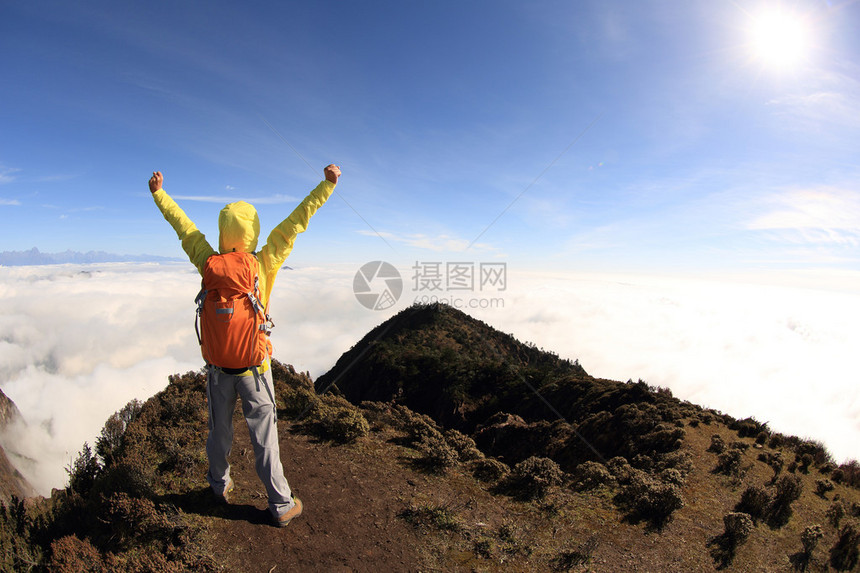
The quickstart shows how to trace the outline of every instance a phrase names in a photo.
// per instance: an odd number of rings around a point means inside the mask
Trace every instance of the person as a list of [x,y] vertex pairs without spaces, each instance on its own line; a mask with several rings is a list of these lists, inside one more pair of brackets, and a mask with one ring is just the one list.
[[[224,368],[207,363],[207,395],[209,407],[208,433],[206,448],[209,465],[206,477],[214,495],[226,502],[234,487],[228,458],[232,445],[233,432],[232,415],[238,395],[241,399],[243,411],[254,449],[256,471],[267,491],[269,511],[276,526],[285,526],[303,511],[302,501],[293,496],[281,463],[271,376],[271,345],[262,364],[248,364],[241,368]],[[253,206],[243,201],[228,204],[221,211],[219,217],[219,254],[237,251],[254,254],[258,264],[259,296],[262,307],[267,309],[274,281],[280,268],[292,250],[297,234],[306,230],[310,219],[332,194],[342,171],[333,163],[324,169],[325,179],[270,233],[264,246],[257,252],[259,218]],[[201,232],[171,197],[163,189],[163,174],[157,170],[149,180],[149,189],[158,208],[176,232],[184,250],[202,276],[209,256],[217,254]]]

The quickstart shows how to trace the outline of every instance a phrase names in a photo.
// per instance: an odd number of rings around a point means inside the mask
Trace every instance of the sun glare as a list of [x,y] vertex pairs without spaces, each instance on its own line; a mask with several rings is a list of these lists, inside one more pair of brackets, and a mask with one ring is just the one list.
[[808,57],[810,48],[810,25],[802,16],[782,9],[770,9],[761,12],[754,17],[751,29],[751,43],[753,56],[766,68],[781,70],[789,70],[795,68]]

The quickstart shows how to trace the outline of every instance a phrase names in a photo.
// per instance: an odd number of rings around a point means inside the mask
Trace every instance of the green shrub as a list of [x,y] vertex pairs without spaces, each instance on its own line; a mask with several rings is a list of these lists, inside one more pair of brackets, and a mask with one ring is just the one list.
[[742,512],[734,512],[725,515],[723,519],[725,528],[724,533],[711,539],[707,545],[712,546],[711,555],[719,569],[727,568],[734,560],[738,546],[746,542],[754,527],[751,516]]
[[800,497],[802,490],[802,481],[797,475],[784,475],[779,478],[775,484],[775,490],[769,511],[767,520],[769,525],[774,528],[782,527],[790,520],[792,513],[791,504]]
[[814,440],[799,440],[794,446],[795,453],[802,458],[808,453],[814,459],[806,465],[807,469],[809,465],[814,464],[817,466],[828,463],[833,463],[832,455],[828,451],[822,442]]
[[174,527],[172,520],[158,509],[152,500],[144,498],[133,498],[122,492],[111,496],[104,505],[104,518],[107,522],[112,524],[112,532],[116,545],[126,550],[134,544],[145,543],[152,540],[159,539],[167,540],[171,537]]
[[842,483],[851,487],[860,488],[860,462],[852,459],[852,460],[840,465],[839,468],[842,472],[843,478]]
[[800,465],[800,469],[804,474],[808,474],[809,470],[809,466],[815,461],[811,453],[805,453],[801,456]]
[[657,461],[654,468],[656,472],[661,472],[667,469],[676,469],[685,478],[693,469],[692,453],[685,451],[677,451],[661,455]]
[[574,478],[572,486],[575,491],[585,491],[595,489],[601,486],[608,486],[615,483],[615,479],[609,469],[605,466],[597,462],[588,461],[578,465],[574,473]]
[[713,434],[711,437],[711,441],[707,451],[718,454],[722,454],[727,448],[726,444],[722,437],[718,434]]
[[781,452],[761,452],[757,459],[765,463],[770,466],[774,473],[772,479],[772,483],[775,483],[783,468],[784,462]]
[[740,438],[756,436],[762,432],[768,433],[767,423],[761,423],[753,418],[747,418],[742,420],[737,420],[729,424],[729,428],[738,432]]
[[321,437],[330,439],[339,443],[345,443],[352,442],[369,434],[369,425],[360,410],[345,399],[337,395],[326,394],[313,404],[308,417],[309,421],[308,427]]
[[629,484],[632,479],[636,474],[636,470],[629,464],[626,458],[620,456],[616,456],[608,461],[606,465],[607,468],[620,485],[624,485]]
[[511,471],[507,465],[495,458],[482,458],[473,461],[471,464],[471,470],[474,477],[480,481],[489,482],[495,482],[503,478]]
[[742,512],[749,515],[755,524],[760,520],[766,519],[772,500],[771,494],[764,488],[757,486],[749,486],[742,494],[739,503],[734,507],[735,512]]
[[108,571],[101,555],[98,551],[89,541],[80,539],[73,534],[55,540],[51,545],[51,557],[47,569],[61,573],[99,573]]
[[529,500],[544,498],[550,488],[562,483],[563,473],[557,463],[548,458],[533,456],[515,465],[508,479],[507,487],[517,497]]
[[825,479],[823,480],[816,480],[816,495],[820,496],[821,498],[826,499],[826,494],[829,492],[834,490],[835,486],[830,480]]
[[828,519],[829,522],[833,527],[838,529],[841,520],[846,514],[844,503],[840,500],[834,500],[826,511],[825,515]]
[[626,518],[632,522],[647,521],[656,529],[662,529],[669,521],[673,512],[685,506],[679,485],[663,482],[639,470],[635,470],[629,481],[615,498],[618,505],[628,512]]
[[718,459],[716,467],[713,470],[713,472],[735,477],[740,476],[742,455],[740,450],[732,448],[724,451],[718,455]]
[[830,565],[834,567],[837,571],[849,571],[853,569],[857,566],[860,555],[858,555],[858,544],[860,544],[860,536],[854,524],[847,524],[839,532],[837,540],[830,551]]
[[308,373],[298,373],[292,365],[282,363],[273,359],[271,365],[271,372],[274,389],[274,396],[279,416],[285,416],[299,421],[305,417],[320,397],[316,393],[313,382]]
[[733,512],[725,515],[723,519],[724,521],[725,533],[732,541],[735,546],[745,543],[752,531],[754,527],[753,521],[750,515],[742,512]]
[[473,439],[454,429],[449,429],[444,432],[443,436],[448,445],[456,451],[460,461],[465,462],[481,458],[484,454],[477,448]]
[[675,468],[666,468],[658,474],[660,480],[665,483],[675,485],[682,488],[686,481],[684,474],[679,470]]
[[424,436],[416,445],[418,449],[424,455],[418,460],[424,467],[432,471],[439,472],[443,472],[448,469],[455,466],[459,461],[459,456],[456,450],[449,445],[443,438],[434,436]]
[[819,541],[823,536],[823,531],[821,525],[815,524],[805,528],[801,535],[801,539],[803,550],[802,550],[805,555],[810,556],[816,547]]

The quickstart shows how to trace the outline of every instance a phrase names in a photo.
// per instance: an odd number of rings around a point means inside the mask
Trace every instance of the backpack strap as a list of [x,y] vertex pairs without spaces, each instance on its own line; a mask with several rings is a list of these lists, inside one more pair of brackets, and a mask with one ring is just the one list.
[[197,335],[199,345],[203,346],[202,345],[203,342],[199,326],[200,317],[203,310],[203,306],[208,292],[208,290],[203,287],[201,281],[201,289],[196,298],[195,297],[195,302],[197,306],[195,317],[195,331]]
[[259,326],[259,330],[264,331],[267,336],[271,334],[271,330],[275,326],[273,321],[263,307],[259,300],[259,280],[255,275],[254,291],[246,293],[255,311],[256,312],[264,317],[263,321]]

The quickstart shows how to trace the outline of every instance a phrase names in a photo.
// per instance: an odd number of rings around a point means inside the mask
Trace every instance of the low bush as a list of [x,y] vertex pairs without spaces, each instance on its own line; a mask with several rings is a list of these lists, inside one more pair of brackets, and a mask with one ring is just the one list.
[[765,463],[770,466],[774,473],[772,479],[772,483],[774,483],[780,474],[784,466],[784,460],[780,452],[761,452],[757,459]]
[[511,471],[507,465],[495,458],[483,458],[475,460],[471,463],[471,467],[472,475],[478,480],[486,482],[495,482],[503,478]]
[[746,542],[754,527],[751,516],[742,512],[733,512],[725,515],[723,519],[724,523],[724,532],[720,535],[713,538],[707,544],[712,547],[711,555],[720,570],[727,567],[734,561],[738,547]]
[[730,429],[737,431],[739,438],[758,436],[761,432],[768,433],[768,428],[766,423],[761,423],[751,417],[744,419],[735,421],[729,424]]
[[473,439],[454,429],[449,429],[444,432],[443,436],[448,445],[456,451],[460,462],[465,462],[481,458],[484,454],[477,448]]
[[754,527],[753,521],[750,515],[742,512],[733,512],[725,515],[724,520],[725,533],[732,541],[735,546],[745,543],[752,531]]
[[840,464],[839,469],[842,473],[842,483],[851,487],[860,488],[860,463],[856,460],[851,460],[841,465]]
[[829,492],[834,490],[835,486],[830,480],[825,479],[823,480],[816,480],[816,494],[823,499],[826,499],[826,494]]
[[541,499],[546,496],[550,488],[560,485],[564,474],[557,463],[548,458],[533,456],[515,465],[512,471],[507,478],[505,486],[515,497],[528,500]]
[[805,453],[801,456],[799,469],[805,474],[808,474],[810,465],[812,465],[814,461],[813,455],[809,453]]
[[459,456],[457,451],[448,444],[448,442],[439,436],[423,436],[421,440],[416,444],[417,449],[423,454],[419,460],[419,464],[434,472],[443,472],[448,469],[455,466],[459,461]]
[[608,486],[615,483],[615,479],[607,467],[597,462],[587,461],[576,467],[572,484],[572,488],[576,491],[586,491],[595,489],[601,486]]
[[757,486],[749,486],[742,494],[739,503],[734,507],[735,512],[742,512],[748,514],[756,525],[759,520],[766,519],[772,500],[771,494],[765,488]]
[[679,470],[675,468],[666,468],[657,475],[662,482],[680,487],[684,485],[686,481],[685,475]]
[[609,459],[606,465],[607,468],[620,485],[628,485],[632,479],[636,474],[636,470],[629,464],[626,458],[619,456]]
[[860,552],[858,552],[858,545],[860,545],[860,534],[854,524],[847,524],[839,532],[837,539],[830,551],[830,564],[836,571],[850,571],[856,567],[860,558]]
[[309,412],[307,426],[315,433],[321,437],[333,440],[339,443],[349,443],[369,434],[369,424],[359,409],[344,398],[330,394],[326,394],[313,404]]
[[844,502],[841,500],[834,500],[826,511],[825,516],[827,517],[828,521],[833,527],[838,529],[841,521],[845,517],[846,513]]
[[627,511],[626,519],[634,523],[641,521],[646,521],[655,529],[660,530],[670,521],[672,513],[685,505],[678,485],[670,483],[665,483],[639,470],[635,470],[629,481],[615,499],[616,503],[623,509]]
[[805,528],[801,535],[802,550],[805,555],[810,556],[816,547],[819,541],[824,535],[821,525],[815,524]]
[[781,527],[788,523],[792,515],[792,511],[791,504],[799,498],[802,492],[802,481],[797,475],[783,475],[776,482],[773,497],[768,513],[767,521],[770,526],[774,528]]
[[707,451],[713,453],[720,454],[724,452],[727,448],[726,444],[722,437],[718,434],[713,434],[711,437],[711,441]]
[[48,570],[60,573],[81,573],[86,572],[99,573],[108,571],[101,555],[98,551],[89,541],[80,539],[73,534],[55,540],[51,545],[51,555],[48,565]]
[[741,468],[742,454],[740,450],[732,448],[726,450],[722,453],[718,455],[718,459],[717,464],[713,470],[713,473],[718,473],[733,477],[738,477],[741,472]]

